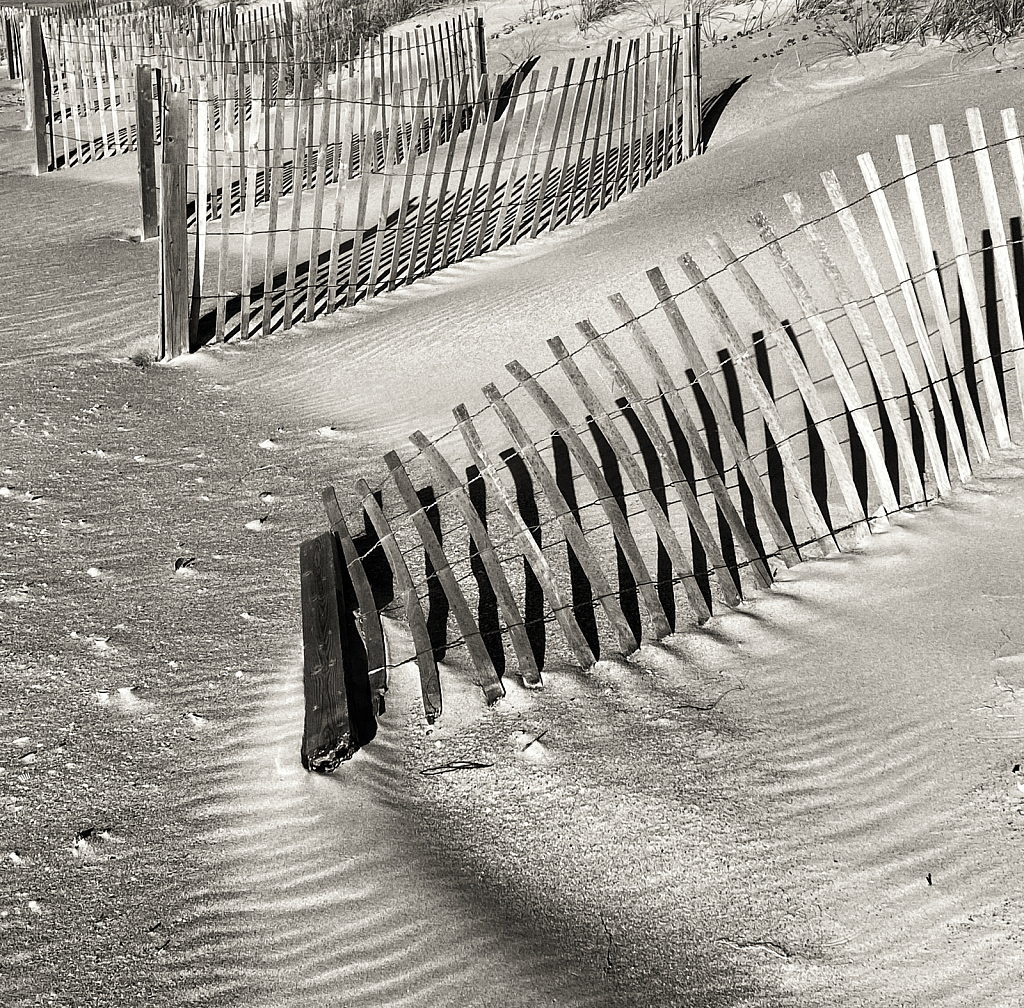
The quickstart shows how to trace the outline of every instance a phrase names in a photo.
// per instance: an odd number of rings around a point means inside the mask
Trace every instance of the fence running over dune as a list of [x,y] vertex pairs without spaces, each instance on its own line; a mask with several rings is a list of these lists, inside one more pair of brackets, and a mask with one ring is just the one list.
[[[522,240],[594,212],[651,180],[698,149],[700,116],[698,32],[695,18],[680,31],[609,43],[603,56],[572,62],[545,75],[522,68],[508,76],[471,73],[441,79],[396,75],[393,79],[336,74],[327,89],[300,80],[297,98],[253,99],[248,125],[231,110],[233,91],[219,107],[206,95],[188,103],[189,136],[203,138],[215,117],[226,116],[225,144],[193,147],[189,162],[189,219],[187,243],[192,251],[187,313],[190,333],[166,340],[170,355],[211,342],[275,331],[412,282],[446,266]],[[251,95],[274,92],[266,75],[249,85]]]
[[159,71],[164,87],[212,104],[203,142],[212,153],[226,148],[229,134],[252,119],[254,106],[300,96],[303,81],[323,83],[329,76],[352,75],[365,84],[375,78],[382,80],[389,95],[394,81],[427,78],[433,87],[449,76],[477,73],[484,65],[483,20],[468,11],[438,25],[372,38],[359,37],[352,10],[341,9],[342,21],[327,27],[300,13],[293,14],[290,1],[248,7],[116,9],[74,16],[62,11],[28,17],[25,12],[1,7],[10,78],[28,76],[33,68],[25,69],[25,53],[36,54],[45,109],[35,125],[46,147],[39,171],[62,169],[137,148],[137,65]]
[[[453,428],[441,437],[411,436],[412,451],[385,455],[386,477],[357,483],[340,501],[331,487],[324,494],[331,531],[301,546],[307,714],[302,760],[308,768],[328,772],[372,736],[389,674],[381,612],[407,622],[414,644],[425,718],[433,722],[444,706],[438,663],[479,686],[488,703],[503,695],[503,676],[540,686],[544,667],[584,666],[702,622],[771,584],[779,567],[857,547],[893,514],[945,497],[1022,428],[1024,357],[1019,289],[1024,272],[1024,153],[1013,109],[1002,112],[1002,139],[989,145],[979,111],[967,112],[972,147],[951,157],[942,126],[932,126],[927,166],[918,167],[909,136],[896,138],[902,174],[883,185],[868,154],[858,160],[866,189],[852,198],[831,171],[822,175],[830,210],[814,215],[796,194],[785,195],[791,219],[782,229],[757,216],[758,247],[737,255],[721,235],[712,235],[713,269],[684,254],[670,273],[648,270],[651,293],[641,306],[613,294],[614,325],[579,324],[573,341],[547,340],[555,362],[535,374],[513,361],[509,391],[487,385],[482,408],[455,407]],[[1007,197],[1016,215],[1004,219]]]

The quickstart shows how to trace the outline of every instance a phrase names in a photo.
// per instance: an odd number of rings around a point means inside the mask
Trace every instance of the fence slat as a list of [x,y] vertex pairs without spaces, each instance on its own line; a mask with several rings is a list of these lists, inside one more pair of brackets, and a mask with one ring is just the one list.
[[504,487],[465,406],[460,404],[453,412],[460,432],[474,463],[493,493],[500,512],[514,533],[516,542],[537,579],[567,642],[577,660],[584,668],[588,668],[596,659],[573,613],[571,601],[565,597],[543,551]]
[[676,455],[656,421],[650,408],[629,374],[605,341],[589,321],[577,322],[577,328],[606,369],[613,381],[621,388],[626,399],[650,440],[660,463],[670,476],[670,484],[682,504],[714,571],[727,605],[734,606],[740,603],[740,584],[726,564],[721,548],[704,515]]
[[627,517],[619,507],[601,470],[568,419],[539,382],[516,360],[506,365],[506,369],[522,386],[543,412],[562,438],[594,491],[625,559],[647,609],[656,639],[668,636],[672,631],[656,588],[656,581],[651,575],[630,530]]
[[389,523],[368,484],[363,480],[358,480],[354,486],[373,527],[393,573],[406,615],[413,643],[419,674],[422,700],[426,719],[431,724],[442,714],[443,708],[438,670],[425,616],[404,557]]
[[384,695],[387,690],[387,666],[386,647],[379,613],[368,577],[340,507],[334,487],[327,487],[321,492],[329,524],[338,538],[362,615],[361,623],[366,651],[371,694],[375,714],[384,713]]
[[539,484],[565,539],[583,570],[617,637],[619,651],[630,655],[640,644],[623,613],[617,598],[590,545],[559,488],[557,482],[530,439],[521,422],[495,386],[487,385],[482,391],[511,436],[516,450]]
[[623,436],[606,412],[600,399],[570,356],[560,338],[554,337],[547,341],[554,356],[573,389],[598,426],[616,457],[617,462],[633,486],[658,537],[670,559],[699,623],[705,623],[711,616],[711,611],[695,580],[691,559],[686,555],[666,513],[632,454]]
[[797,299],[819,347],[828,364],[856,430],[886,513],[893,513],[899,510],[898,494],[886,465],[882,449],[866,411],[866,406],[847,366],[835,338],[804,281],[782,248],[774,231],[763,214],[759,213],[752,219],[778,268]]
[[951,491],[950,478],[942,456],[933,419],[922,382],[871,256],[859,227],[834,172],[824,172],[822,179],[838,218],[866,282],[871,296],[903,372],[920,425],[926,453],[939,494],[943,496]]
[[990,453],[963,367],[962,356],[957,350],[943,289],[924,205],[913,152],[909,136],[896,136],[904,182],[932,309],[938,327],[942,352],[957,395],[958,403],[967,432],[978,456],[983,460],[989,460]]
[[893,384],[877,346],[871,329],[846,279],[828,250],[815,224],[807,220],[801,199],[797,193],[786,193],[783,197],[795,222],[818,260],[853,329],[875,384],[879,390],[882,406],[896,442],[897,450],[912,501],[924,503],[926,495],[907,425],[899,406]]
[[1022,325],[1017,288],[990,158],[980,109],[970,107],[966,112],[970,134],[974,149],[974,160],[991,237],[997,285],[1009,336],[1009,354],[1012,360],[1019,405],[1024,409],[1024,329]]
[[510,636],[524,683],[538,685],[541,679],[522,615],[501,566],[487,528],[466,491],[448,462],[436,447],[418,430],[409,436],[411,443],[424,454],[441,489],[453,500],[465,520],[477,554],[482,562]]
[[795,382],[830,462],[851,522],[863,522],[867,517],[848,462],[833,428],[829,414],[801,358],[785,325],[757,283],[720,234],[713,234],[707,239],[765,327],[767,337],[775,336],[777,347]]
[[862,154],[858,160],[887,245],[925,368],[945,426],[946,439],[955,460],[962,483],[971,477],[971,468],[948,391],[944,381],[945,376],[939,368],[912,280],[905,253],[887,200],[870,155]]
[[965,232],[956,185],[944,132],[941,126],[931,126],[930,132],[946,217],[962,296],[967,314],[976,364],[980,371],[989,415],[999,448],[1008,448],[1011,444],[1007,420],[990,351],[986,343],[987,326],[978,291]]
[[771,394],[749,360],[749,352],[724,306],[693,259],[685,254],[678,259],[679,264],[713,321],[729,352],[731,361],[738,375],[752,396],[773,439],[791,491],[801,505],[812,534],[826,553],[839,547],[833,538],[834,534],[798,465],[789,437],[789,433],[783,424]]
[[404,466],[395,452],[388,452],[383,458],[415,526],[427,556],[450,604],[479,678],[478,682],[489,704],[503,696],[505,692],[466,600],[451,569],[444,550],[433,529]]
[[[664,400],[671,410],[685,439],[688,450],[711,490],[719,511],[726,522],[735,541],[746,556],[756,582],[764,589],[771,585],[773,577],[759,549],[738,512],[723,479],[716,466],[699,428],[661,356],[635,314],[619,293],[609,296],[609,301],[640,351],[648,367],[654,376]],[[744,470],[738,466],[739,479],[746,480]],[[751,496],[757,498],[756,488],[750,488]],[[769,496],[766,503],[775,510]],[[796,554],[791,549],[790,554],[796,563]]]
[[738,470],[742,475],[779,553],[789,567],[800,560],[799,551],[782,521],[754,465],[747,448],[711,375],[711,370],[691,333],[659,267],[647,271],[648,278],[680,347],[685,364],[693,369],[697,377],[697,383],[708,403],[721,433],[732,454]]

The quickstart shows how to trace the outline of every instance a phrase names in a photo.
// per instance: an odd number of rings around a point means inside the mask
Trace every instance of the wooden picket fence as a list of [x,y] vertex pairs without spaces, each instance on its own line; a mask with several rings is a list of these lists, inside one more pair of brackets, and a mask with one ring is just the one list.
[[328,74],[353,76],[364,82],[377,77],[390,89],[395,80],[427,78],[434,89],[447,76],[478,72],[484,59],[482,19],[468,11],[440,24],[403,33],[370,38],[360,37],[352,9],[341,9],[351,23],[316,24],[313,15],[293,14],[290,1],[246,7],[120,9],[73,17],[64,12],[31,15],[2,8],[10,77],[39,75],[46,113],[34,123],[45,155],[36,171],[55,170],[137,149],[139,108],[136,67],[149,67],[168,90],[188,92],[194,100],[208,102],[212,111],[202,143],[212,150],[225,149],[225,129],[234,130],[252,118],[253,106],[300,96],[302,80],[323,82]]
[[[604,55],[569,63],[546,74],[522,69],[507,76],[483,74],[484,54],[471,61],[471,72],[444,77],[421,75],[411,61],[385,77],[348,64],[322,82],[299,77],[294,96],[282,96],[266,66],[249,80],[240,75],[222,100],[204,92],[188,106],[190,153],[188,165],[188,239],[191,274],[176,292],[165,287],[165,298],[188,299],[174,317],[188,320],[188,333],[166,331],[164,353],[170,357],[208,343],[280,330],[412,282],[446,266],[536,235],[599,209],[638,188],[698,150],[700,121],[699,27],[695,15],[681,29],[624,41],[609,41]],[[202,143],[215,119],[226,123],[219,142]],[[243,93],[251,95],[247,122],[232,109]]]
[[[896,513],[946,497],[1023,428],[1024,356],[1019,290],[1023,270],[1024,154],[1013,109],[1002,112],[1002,139],[989,144],[979,110],[970,109],[970,149],[950,157],[943,126],[932,126],[929,164],[919,168],[909,136],[896,138],[902,174],[883,185],[869,154],[858,158],[865,189],[852,198],[832,171],[821,175],[832,211],[814,215],[796,193],[784,197],[792,219],[783,230],[757,215],[758,245],[738,255],[719,233],[708,239],[716,261],[710,270],[684,254],[670,273],[648,270],[651,298],[638,307],[613,294],[614,326],[579,323],[573,340],[548,339],[555,363],[537,374],[510,362],[511,389],[486,386],[481,408],[455,407],[453,429],[439,437],[411,434],[412,451],[384,456],[385,477],[359,481],[339,499],[332,487],[323,493],[330,531],[301,546],[307,716],[302,755],[305,767],[327,773],[373,736],[391,664],[380,613],[409,624],[428,723],[443,713],[443,673],[477,684],[487,703],[502,697],[508,676],[539,687],[544,668],[592,665],[596,658],[631,654],[638,645],[702,623],[771,585],[780,567],[856,548]],[[999,188],[1010,196],[1019,215],[1005,221]],[[964,213],[975,206],[982,218],[968,223]]]

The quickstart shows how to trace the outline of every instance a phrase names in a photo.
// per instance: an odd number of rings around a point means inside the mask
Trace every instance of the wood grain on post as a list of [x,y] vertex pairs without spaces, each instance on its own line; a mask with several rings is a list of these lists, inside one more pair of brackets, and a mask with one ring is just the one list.
[[651,575],[630,530],[627,517],[620,508],[600,468],[565,415],[538,381],[516,360],[505,366],[540,408],[562,438],[595,493],[629,568],[648,611],[655,637],[659,639],[669,635],[672,631],[657,590],[656,581]]
[[872,331],[846,278],[831,255],[814,222],[807,219],[800,196],[795,193],[787,193],[783,196],[794,220],[816,257],[852,327],[880,396],[881,404],[896,442],[898,455],[913,503],[925,503],[926,495],[906,421],[900,409],[892,381],[876,343]]
[[734,606],[740,602],[740,585],[727,566],[720,545],[700,507],[677,457],[628,371],[589,321],[581,321],[576,327],[603,365],[611,378],[621,389],[626,400],[651,442],[659,462],[670,478],[670,483],[686,512],[688,518],[713,568],[727,605]]
[[187,206],[186,192],[189,118],[188,96],[185,92],[166,90],[164,96],[164,110],[162,120],[162,155],[160,205],[160,255],[162,275],[163,358],[169,359],[189,352],[188,322],[189,313]]
[[415,651],[414,657],[418,666],[422,700],[427,721],[432,724],[442,714],[442,700],[438,670],[425,616],[403,553],[396,540],[392,529],[368,484],[363,480],[358,480],[355,485],[356,491],[371,522],[393,573],[406,615]]
[[680,580],[698,622],[703,624],[710,618],[711,612],[694,578],[692,565],[678,538],[666,513],[621,433],[607,413],[600,399],[575,363],[558,336],[547,341],[566,378],[597,425],[637,494],[655,532],[671,561],[676,575]]
[[[139,65],[136,69],[136,121],[142,228],[142,240],[149,240],[157,236],[159,229],[159,209],[158,205],[153,96],[153,72],[150,67]],[[197,207],[197,212],[204,212],[206,207]],[[199,143],[203,144],[204,138],[200,136]]]
[[305,717],[301,755],[303,768],[316,772],[330,772],[352,755],[358,746],[352,734],[349,718],[336,579],[332,533],[325,533],[315,539],[303,542],[300,547],[301,604],[303,633]]
[[441,489],[451,497],[465,520],[476,551],[483,565],[511,639],[522,677],[527,684],[539,684],[541,678],[525,626],[522,614],[509,585],[485,524],[451,466],[436,447],[421,432],[417,431],[410,435],[410,442],[424,454]]
[[49,125],[47,121],[47,85],[45,67],[45,58],[40,15],[28,15],[23,26],[23,52],[27,57],[27,65],[24,71],[24,83],[26,94],[26,129],[32,130],[34,138],[34,171],[36,175],[45,174],[50,166],[49,141]]
[[573,613],[571,600],[564,595],[543,551],[502,483],[465,406],[460,404],[453,412],[461,434],[474,463],[493,494],[498,508],[515,535],[516,542],[537,579],[544,595],[576,659],[584,668],[588,668],[596,659]]
[[511,436],[516,450],[539,485],[567,544],[571,548],[616,634],[619,650],[625,654],[631,654],[640,644],[625,617],[618,600],[591,546],[559,488],[555,478],[530,439],[520,420],[494,385],[487,385],[482,390]]
[[504,696],[504,690],[472,613],[451,568],[442,546],[425,512],[406,470],[396,453],[390,452],[383,456],[421,540],[424,550],[434,569],[434,575],[440,583],[449,602],[479,678],[478,682],[489,704]]
[[375,715],[382,711],[382,699],[387,690],[387,666],[386,649],[379,612],[368,577],[340,507],[333,487],[327,487],[321,493],[329,523],[340,544],[352,584],[362,615],[361,622],[367,656],[368,672]]

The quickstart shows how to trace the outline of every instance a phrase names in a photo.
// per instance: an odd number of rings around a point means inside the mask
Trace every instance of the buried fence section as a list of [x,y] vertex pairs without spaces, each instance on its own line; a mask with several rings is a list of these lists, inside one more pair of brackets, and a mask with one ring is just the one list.
[[[196,345],[279,330],[399,287],[452,264],[506,246],[590,214],[654,178],[698,149],[699,79],[696,18],[682,30],[625,42],[609,41],[603,55],[551,71],[545,80],[535,71],[492,76],[475,72],[437,82],[434,78],[367,77],[361,72],[336,73],[323,83],[312,77],[299,79],[290,95],[267,82],[283,68],[268,65],[231,83],[222,103],[206,92],[192,98],[194,131],[190,184],[192,243],[201,254],[190,310]],[[227,117],[216,143],[203,144],[216,117]],[[246,99],[246,118],[237,114],[244,97],[262,92],[264,100]]]
[[[1012,112],[1003,114],[1004,138],[984,149],[1006,158],[980,157],[981,117],[971,111],[973,149],[951,156],[934,129],[936,162],[917,167],[909,139],[899,138],[901,175],[882,184],[868,155],[858,160],[865,189],[852,196],[833,172],[823,172],[818,217],[797,193],[786,194],[790,223],[774,227],[763,214],[753,219],[760,244],[747,252],[714,233],[704,251],[648,273],[652,296],[640,306],[613,294],[609,323],[579,322],[575,339],[548,339],[554,363],[537,371],[508,363],[511,387],[485,386],[479,408],[455,407],[453,429],[435,438],[411,434],[412,452],[387,454],[387,475],[375,490],[360,480],[354,499],[373,535],[355,544],[338,520],[342,508],[329,490],[331,528],[342,528],[346,567],[365,576],[358,617],[375,634],[382,611],[409,624],[413,647],[387,656],[387,665],[416,661],[428,722],[442,714],[446,684],[459,679],[493,703],[509,675],[539,687],[545,669],[631,653],[639,644],[700,623],[770,585],[779,566],[855,548],[896,514],[945,497],[1008,440],[1024,414],[1015,376],[1021,348],[1017,288],[1024,266],[1012,250],[1021,233],[1020,217],[1003,224],[1000,188],[1024,200],[1024,161]],[[984,186],[979,219],[967,223],[952,186]],[[382,575],[393,591],[373,589]]]

